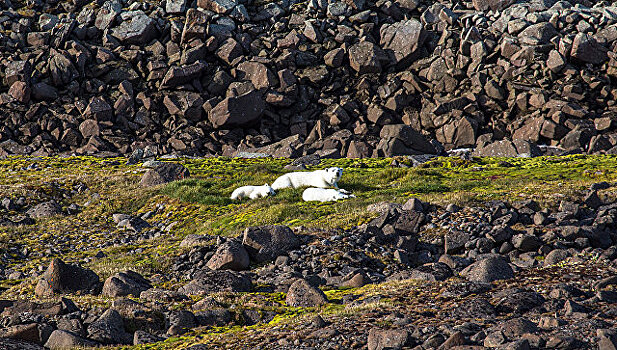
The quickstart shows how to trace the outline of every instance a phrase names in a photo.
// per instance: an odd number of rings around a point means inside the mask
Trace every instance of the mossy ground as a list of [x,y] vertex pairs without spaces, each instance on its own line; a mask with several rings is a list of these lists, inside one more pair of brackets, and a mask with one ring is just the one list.
[[[52,257],[59,256],[66,261],[77,262],[92,269],[104,278],[121,269],[132,269],[149,277],[164,276],[173,259],[183,252],[178,243],[189,233],[216,235],[237,235],[247,226],[267,224],[345,229],[368,221],[377,215],[365,210],[367,205],[382,201],[403,203],[412,196],[436,204],[455,203],[459,205],[479,204],[491,200],[514,200],[534,199],[544,206],[556,206],[561,200],[579,196],[592,183],[617,179],[617,156],[574,156],[556,157],[463,160],[456,158],[437,158],[419,167],[392,167],[392,159],[353,159],[325,160],[313,169],[337,166],[345,169],[339,186],[354,193],[358,198],[332,203],[306,203],[301,200],[302,190],[282,190],[273,197],[256,200],[231,201],[228,197],[235,188],[244,185],[270,183],[285,172],[284,167],[292,161],[284,159],[244,159],[228,158],[178,159],[191,171],[191,178],[156,188],[139,188],[139,179],[145,170],[139,165],[126,165],[126,158],[103,159],[90,157],[51,158],[11,157],[0,161],[0,198],[25,198],[28,206],[54,198],[63,205],[91,203],[78,214],[39,220],[35,225],[19,227],[0,226],[0,251],[5,267],[23,271],[27,277],[34,270],[46,267]],[[115,238],[122,238],[129,233],[117,229],[112,219],[114,213],[144,213],[150,211],[155,214],[148,220],[167,228],[169,233],[157,238],[99,249],[96,244]],[[268,325],[203,330],[196,330],[183,337],[170,339],[163,343],[140,348],[181,348],[181,344],[195,343],[207,334],[245,331],[262,327],[281,327],[281,323],[293,323],[316,311],[287,308],[281,302],[282,295],[266,295],[259,300],[275,301],[274,311],[281,314]],[[32,298],[35,281],[27,279],[23,281],[0,281],[0,287],[5,289],[0,298]],[[100,297],[72,296],[80,306],[108,305],[110,301]],[[368,286],[361,290],[328,291],[330,298],[335,301],[343,293],[365,293],[380,286]],[[183,281],[153,278],[160,287],[173,287]],[[333,303],[320,312],[344,312],[342,306]],[[614,200],[615,192],[606,189],[600,195]],[[406,158],[397,158],[398,164],[411,164]],[[99,259],[93,257],[101,250],[107,256]]]

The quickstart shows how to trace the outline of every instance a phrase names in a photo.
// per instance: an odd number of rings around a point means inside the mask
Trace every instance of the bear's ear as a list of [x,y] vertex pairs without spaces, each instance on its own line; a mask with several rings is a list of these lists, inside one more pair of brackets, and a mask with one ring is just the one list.
[[269,187],[269,184],[267,183],[264,184],[265,187]]

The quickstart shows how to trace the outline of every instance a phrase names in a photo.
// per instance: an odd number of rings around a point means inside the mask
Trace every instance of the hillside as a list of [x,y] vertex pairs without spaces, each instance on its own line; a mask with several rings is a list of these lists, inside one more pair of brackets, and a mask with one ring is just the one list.
[[[519,158],[435,158],[414,167],[409,158],[316,160],[304,157],[308,170],[336,166],[345,168],[339,185],[357,197],[333,203],[306,203],[301,200],[302,190],[282,189],[273,198],[233,201],[228,198],[234,187],[270,182],[302,161],[285,159],[197,158],[162,159],[129,165],[126,158],[65,157],[11,157],[0,160],[0,228],[0,323],[0,345],[7,349],[79,347],[103,344],[126,349],[309,349],[364,348],[471,349],[480,346],[514,349],[608,349],[615,344],[615,275],[616,157],[571,155],[559,157]],[[149,166],[161,166],[159,162],[184,165],[190,174],[186,179],[147,188],[139,184]]]

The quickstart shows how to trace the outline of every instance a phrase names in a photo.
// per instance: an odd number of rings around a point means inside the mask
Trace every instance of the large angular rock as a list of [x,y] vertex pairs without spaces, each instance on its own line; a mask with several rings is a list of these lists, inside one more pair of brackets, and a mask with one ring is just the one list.
[[272,87],[276,84],[276,79],[273,73],[268,69],[266,65],[258,62],[250,62],[246,61],[241,63],[237,67],[237,76],[239,79],[250,80],[256,89],[266,89]]
[[275,143],[261,147],[253,148],[245,148],[247,149],[239,148],[238,150],[237,157],[241,154],[264,154],[269,155],[275,158],[296,158],[302,155],[304,139],[300,135],[296,134]]
[[403,329],[390,329],[372,328],[369,332],[367,343],[368,350],[402,349],[407,343],[410,340],[410,336],[407,330]]
[[517,35],[521,43],[529,45],[544,45],[550,43],[551,39],[559,34],[553,25],[547,22],[543,22],[531,25],[526,28]]
[[63,214],[61,206],[53,200],[51,201],[43,202],[28,210],[27,213],[30,217],[37,219],[38,218],[44,218]]
[[288,251],[296,248],[300,245],[300,241],[289,227],[280,225],[269,225],[267,226],[249,227],[244,231],[243,244],[246,248],[249,255],[256,263],[272,260]]
[[570,56],[584,63],[601,64],[608,60],[607,51],[609,50],[600,44],[591,36],[585,33],[578,33],[573,40]]
[[232,38],[228,38],[218,49],[216,52],[216,55],[230,66],[233,62],[243,54],[243,50],[241,45],[237,41]]
[[377,149],[382,152],[380,156],[408,155],[419,154],[435,154],[436,150],[434,146],[426,140],[426,138],[408,125],[400,124],[384,125],[380,133],[381,140],[377,146]]
[[190,172],[183,165],[176,163],[164,163],[159,165],[154,168],[147,171],[142,177],[140,183],[141,187],[147,187],[159,185],[187,178],[190,176]]
[[214,107],[209,113],[208,118],[215,128],[228,128],[236,126],[246,127],[258,121],[265,109],[265,102],[261,93],[254,90],[238,96],[231,96],[226,98]]
[[228,14],[236,7],[237,3],[235,0],[197,0],[197,6],[204,9],[217,13],[222,14]]
[[473,0],[473,5],[476,10],[481,11],[485,11],[489,9],[495,11],[499,11],[504,9],[511,5],[515,0]]
[[62,350],[75,348],[88,347],[94,347],[98,345],[98,343],[81,337],[73,333],[63,330],[54,330],[45,344],[45,348],[48,348],[52,350]]
[[66,264],[58,258],[55,258],[41,277],[35,289],[35,294],[40,297],[48,297],[58,293],[78,293],[76,292],[91,294],[98,292],[100,289],[100,281],[98,276],[91,270],[83,268],[79,266]]
[[315,307],[326,304],[328,300],[325,294],[320,289],[313,286],[307,281],[303,279],[298,279],[289,288],[285,301],[287,305],[294,307]]
[[157,36],[156,22],[141,10],[124,12],[121,15],[121,24],[111,30],[111,35],[126,44],[133,44],[142,45],[146,44]]
[[389,56],[392,63],[397,64],[409,58],[424,42],[426,35],[423,28],[422,23],[415,19],[410,19],[404,21],[396,22],[392,24],[383,24],[380,30],[380,45]]
[[250,278],[246,274],[224,270],[218,270],[214,271],[201,271],[196,274],[189,283],[178,289],[178,292],[185,294],[196,295],[226,291],[229,292],[248,292],[252,290],[252,283]]
[[69,58],[58,51],[52,49],[48,60],[49,72],[52,79],[53,84],[58,87],[63,87],[67,85],[71,82],[78,77],[78,73],[75,67]]
[[115,309],[108,309],[96,320],[88,326],[88,338],[95,340],[104,344],[132,344],[132,336],[125,331],[124,322],[121,315]]
[[459,273],[468,280],[474,282],[483,282],[487,283],[499,280],[513,278],[514,274],[513,270],[505,259],[501,257],[489,257],[472,264]]
[[145,291],[153,287],[150,282],[139,274],[128,269],[127,271],[117,273],[109,277],[104,283],[102,291],[102,295],[110,297],[119,297],[131,295],[135,297],[139,297],[141,292]]
[[82,115],[87,119],[94,119],[98,121],[110,121],[113,116],[113,109],[109,104],[103,97],[99,96],[94,96],[90,101],[84,111]]
[[105,2],[98,12],[94,23],[95,27],[102,31],[108,29],[114,21],[118,15],[122,12],[122,2],[118,0],[111,0]]
[[160,87],[164,88],[173,87],[187,83],[188,83],[196,79],[199,79],[203,71],[207,68],[207,64],[202,62],[196,62],[190,65],[180,66],[182,67],[176,66],[170,67],[165,76]]
[[382,61],[386,58],[385,54],[378,46],[371,42],[367,41],[362,41],[349,48],[349,54],[350,66],[356,71],[361,74],[370,73],[380,73],[382,70]]
[[228,269],[238,271],[244,270],[248,268],[250,262],[248,253],[247,252],[243,245],[234,241],[229,241],[220,245],[214,254],[207,263],[207,267],[213,270],[224,270]]
[[474,156],[487,157],[536,157],[541,155],[541,151],[536,145],[526,141],[516,140],[514,142],[507,140],[501,140],[490,143],[483,147],[476,148],[473,153]]

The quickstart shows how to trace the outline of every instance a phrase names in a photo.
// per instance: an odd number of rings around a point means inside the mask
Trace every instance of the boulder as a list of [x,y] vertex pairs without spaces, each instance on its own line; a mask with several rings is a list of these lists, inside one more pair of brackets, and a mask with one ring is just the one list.
[[102,291],[102,295],[114,298],[131,295],[135,297],[139,297],[141,292],[152,288],[150,282],[137,273],[129,270],[117,273],[109,277],[104,283]]
[[249,266],[249,256],[243,245],[234,241],[228,241],[219,246],[214,254],[206,264],[207,267],[213,270],[224,270],[228,269],[237,271],[246,270]]
[[384,125],[380,132],[380,141],[376,148],[379,156],[391,157],[397,155],[435,154],[437,152],[435,148],[431,143],[427,141],[425,137],[409,126],[402,124],[393,124],[389,125]]
[[58,293],[81,293],[92,294],[97,293],[100,289],[100,281],[98,276],[91,270],[83,268],[77,265],[67,264],[57,258],[53,259],[48,268],[41,277],[35,289],[35,294],[40,297],[48,297]]
[[226,98],[215,106],[209,113],[208,118],[215,128],[247,127],[255,123],[259,120],[265,109],[265,102],[261,93],[256,90],[252,90],[242,95],[236,96],[231,96]]
[[140,183],[141,187],[147,187],[159,185],[168,183],[174,181],[180,180],[190,177],[190,172],[183,165],[176,163],[162,163],[154,168],[147,171],[142,177]]
[[267,226],[249,227],[245,229],[243,237],[243,243],[251,259],[258,263],[273,260],[278,256],[284,254],[288,251],[299,247],[300,241],[289,227],[280,225],[269,225]]
[[196,295],[225,291],[232,292],[248,292],[252,290],[252,283],[248,275],[227,270],[218,270],[214,271],[202,271],[197,273],[188,284],[178,289],[180,293]]
[[98,343],[81,337],[73,333],[63,330],[54,330],[45,344],[45,348],[53,350],[62,350],[75,348],[90,347],[96,347]]
[[155,38],[157,34],[156,22],[141,10],[133,11],[122,12],[120,25],[111,30],[111,35],[118,39],[123,43],[128,44],[145,45]]
[[501,257],[489,257],[472,264],[459,273],[469,281],[478,282],[484,282],[486,283],[498,280],[513,278],[514,274],[513,270],[505,259]]
[[97,319],[88,326],[87,330],[89,338],[104,344],[132,344],[132,336],[128,333],[126,331],[124,327],[124,322],[121,315],[115,309],[108,309]]
[[307,281],[303,279],[298,279],[289,288],[285,301],[287,305],[294,307],[316,307],[328,303],[328,300],[326,296],[320,289],[313,286]]
[[370,329],[367,342],[368,350],[402,349],[406,345],[411,338],[407,330],[403,329],[383,329],[375,327]]
[[52,201],[43,202],[38,204],[32,208],[27,211],[27,214],[31,217],[36,219],[41,218],[45,218],[59,215],[63,215],[62,209],[59,204],[52,200]]
[[383,49],[389,56],[392,63],[397,64],[410,58],[424,42],[426,34],[421,23],[415,19],[410,19],[389,24],[385,24],[380,27],[380,44]]
[[370,73],[380,73],[382,70],[382,61],[387,58],[381,48],[373,43],[368,41],[362,41],[349,48],[349,54],[350,66],[356,71],[361,74]]

